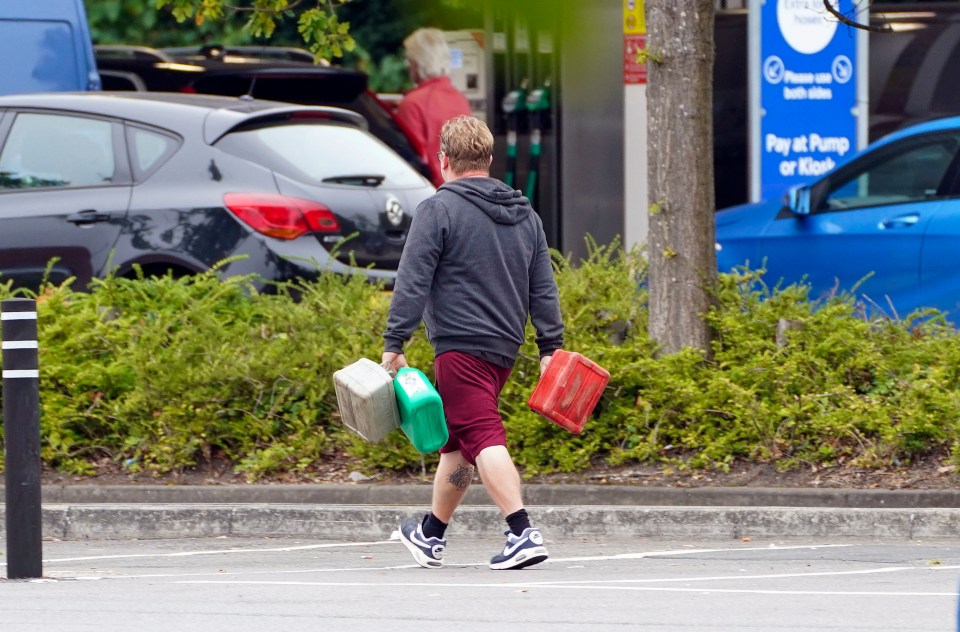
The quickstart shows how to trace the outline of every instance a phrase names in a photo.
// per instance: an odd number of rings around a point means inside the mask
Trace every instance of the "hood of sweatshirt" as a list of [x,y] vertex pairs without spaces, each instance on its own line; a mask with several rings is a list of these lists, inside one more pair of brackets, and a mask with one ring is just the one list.
[[486,177],[470,177],[444,183],[439,190],[447,190],[470,202],[485,213],[497,223],[510,225],[517,224],[528,216],[533,210],[528,198],[519,191],[494,178]]

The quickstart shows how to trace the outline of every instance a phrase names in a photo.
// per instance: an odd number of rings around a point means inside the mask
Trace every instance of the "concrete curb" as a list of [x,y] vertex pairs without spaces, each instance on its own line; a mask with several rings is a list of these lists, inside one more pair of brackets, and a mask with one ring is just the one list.
[[[567,505],[744,507],[897,508],[960,508],[960,490],[917,490],[699,487],[695,488],[645,487],[614,485],[524,485],[524,500],[531,505]],[[81,485],[43,486],[42,494],[43,504],[120,503],[245,503],[395,505],[426,505],[430,503],[432,486],[423,484],[368,484],[231,485],[177,486],[155,485]],[[464,502],[469,505],[490,505],[491,501],[481,485],[475,484],[470,488]]]
[[[528,506],[533,519],[549,538],[584,536],[735,538],[847,537],[903,539],[955,538],[960,529],[960,509],[865,509],[754,507],[633,507],[600,505],[592,506]],[[423,513],[427,505],[395,506],[248,504],[85,504],[46,504],[43,509],[43,536],[62,540],[191,538],[229,536],[285,536],[345,539],[388,539],[403,517]],[[494,507],[463,506],[458,512],[447,533],[501,536],[504,523]]]
[[[955,537],[960,530],[960,509],[845,509],[802,507],[630,507],[597,505],[588,507],[528,507],[536,523],[551,537],[594,536],[731,538],[856,537],[915,539]],[[391,506],[248,504],[92,504],[46,505],[43,509],[43,536],[60,540],[186,538],[229,536],[287,536],[347,539],[388,539],[403,517],[423,513],[427,506]],[[461,508],[447,532],[500,536],[503,522],[495,508],[467,506]]]
[[[524,498],[535,522],[551,537],[592,536],[736,538],[845,537],[911,539],[955,537],[960,531],[960,491],[761,488],[679,488],[600,485],[525,485]],[[430,505],[431,485],[368,484],[172,486],[160,485],[52,485],[42,487],[44,537],[66,540],[240,536],[283,536],[347,539],[388,539],[403,517],[423,513]],[[448,533],[472,533],[500,537],[504,523],[481,485],[472,486]]]

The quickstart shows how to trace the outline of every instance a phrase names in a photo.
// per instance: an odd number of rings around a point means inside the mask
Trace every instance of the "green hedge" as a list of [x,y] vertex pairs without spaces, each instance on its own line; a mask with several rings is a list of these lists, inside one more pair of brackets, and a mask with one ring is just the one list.
[[[711,359],[691,350],[658,358],[647,335],[643,256],[614,246],[592,247],[589,259],[577,264],[555,258],[569,350],[582,352],[610,370],[611,383],[583,434],[576,437],[540,418],[525,406],[539,371],[532,329],[501,399],[512,453],[526,474],[584,470],[593,463],[664,462],[680,467],[724,468],[737,460],[776,462],[781,466],[853,464],[870,468],[908,462],[916,456],[949,452],[956,461],[960,431],[960,335],[935,314],[916,314],[904,320],[867,318],[847,295],[812,304],[803,285],[768,289],[759,270],[720,276],[714,309],[707,317],[717,333]],[[248,477],[309,470],[315,462],[350,455],[366,470],[422,468],[421,458],[398,430],[383,443],[370,446],[342,428],[338,418],[331,373],[361,357],[379,358],[390,295],[361,279],[324,275],[314,284],[280,286],[274,294],[257,293],[248,277],[221,281],[212,273],[189,278],[109,279],[95,283],[89,293],[73,292],[68,285],[46,288],[37,296],[40,331],[42,458],[48,466],[70,473],[93,473],[105,458],[134,471],[162,473],[225,458]],[[432,354],[421,329],[408,348],[409,361],[432,376]],[[20,295],[0,284],[0,298]],[[778,342],[777,330],[789,323]]]

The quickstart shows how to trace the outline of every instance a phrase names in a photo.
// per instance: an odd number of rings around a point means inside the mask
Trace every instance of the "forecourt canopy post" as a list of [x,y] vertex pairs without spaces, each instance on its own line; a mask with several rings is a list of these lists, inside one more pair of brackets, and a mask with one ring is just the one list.
[[5,471],[7,566],[7,578],[12,579],[42,577],[42,529],[39,403],[39,384],[36,300],[16,298],[0,301],[0,345],[2,349],[3,419],[5,446]]

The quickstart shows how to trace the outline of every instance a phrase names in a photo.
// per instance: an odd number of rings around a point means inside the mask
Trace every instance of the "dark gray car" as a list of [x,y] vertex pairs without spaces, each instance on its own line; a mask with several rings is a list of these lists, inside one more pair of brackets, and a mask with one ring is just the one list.
[[135,263],[148,274],[188,274],[206,270],[225,259],[240,256],[223,266],[222,275],[257,273],[266,282],[316,277],[319,269],[360,273],[392,283],[415,207],[435,189],[394,152],[367,132],[364,118],[346,110],[211,96],[155,93],[24,94],[0,99],[0,283],[12,278],[15,286],[37,287],[45,273],[54,284],[73,276],[78,289],[111,270],[122,276],[133,275]]

